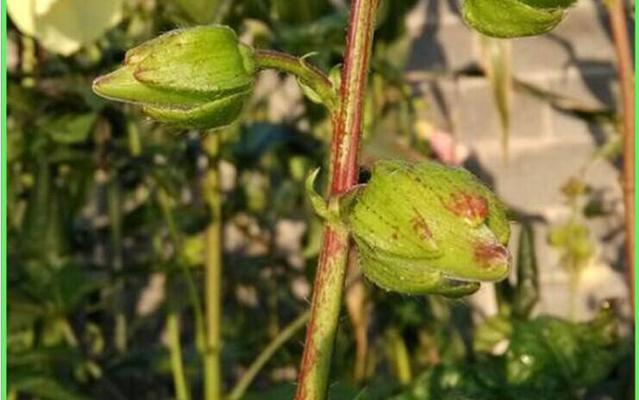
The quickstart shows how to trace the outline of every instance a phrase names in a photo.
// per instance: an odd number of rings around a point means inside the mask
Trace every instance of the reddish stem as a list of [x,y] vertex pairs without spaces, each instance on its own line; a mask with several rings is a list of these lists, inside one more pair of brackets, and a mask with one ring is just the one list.
[[[339,109],[332,115],[333,131],[330,159],[330,194],[333,195],[345,192],[357,183],[359,146],[362,129],[362,117],[376,12],[380,0],[352,0],[339,96]],[[311,318],[307,328],[305,345],[298,380],[296,400],[321,400],[326,398],[331,358],[341,305],[344,280],[350,243],[348,232],[344,227],[326,224],[323,239],[314,286],[311,308]]]
[[625,230],[626,270],[631,302],[634,310],[634,268],[635,256],[634,252],[635,228],[635,214],[634,210],[635,198],[635,188],[634,184],[635,178],[635,116],[634,77],[631,56],[630,41],[628,35],[627,21],[624,0],[611,0],[608,4],[610,21],[617,59],[617,65],[622,101],[623,142],[623,161],[622,184],[625,212]]
[[379,0],[352,0],[351,8],[339,97],[340,97],[340,107],[333,120],[333,133],[331,151],[331,194],[337,194],[345,191],[357,184],[359,144],[362,131],[362,118],[373,34],[374,30],[375,16]]

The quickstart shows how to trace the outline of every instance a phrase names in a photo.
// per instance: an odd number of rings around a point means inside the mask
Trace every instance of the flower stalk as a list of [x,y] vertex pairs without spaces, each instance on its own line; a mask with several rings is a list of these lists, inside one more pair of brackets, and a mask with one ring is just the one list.
[[217,134],[209,134],[203,138],[205,149],[209,157],[209,167],[206,171],[202,185],[203,194],[211,215],[211,220],[205,231],[204,280],[205,313],[206,335],[204,353],[204,399],[220,399],[223,391],[220,356],[221,350],[222,296],[221,288],[222,272],[222,239],[221,200],[219,186],[218,156],[221,137]]
[[254,51],[254,61],[258,69],[273,69],[291,74],[297,78],[299,82],[307,87],[315,93],[326,107],[332,112],[337,107],[337,97],[332,83],[326,75],[320,70],[305,61],[304,57],[300,58],[284,53],[270,50],[260,50]]
[[174,387],[176,400],[190,400],[190,397],[184,369],[180,339],[179,314],[175,309],[172,309],[167,316],[166,321],[166,325],[170,358],[171,369],[173,377]]

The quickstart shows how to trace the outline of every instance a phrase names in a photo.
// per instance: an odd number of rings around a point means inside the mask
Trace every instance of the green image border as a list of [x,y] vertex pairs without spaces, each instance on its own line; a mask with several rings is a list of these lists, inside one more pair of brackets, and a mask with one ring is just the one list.
[[7,262],[7,204],[6,200],[7,188],[7,145],[6,125],[7,119],[7,91],[6,87],[7,79],[7,25],[6,0],[1,0],[2,26],[2,55],[1,59],[2,77],[1,81],[2,93],[2,112],[1,123],[2,127],[1,140],[1,184],[2,217],[0,225],[1,239],[1,289],[2,296],[1,303],[1,322],[2,348],[0,352],[0,357],[2,361],[1,381],[0,385],[2,393],[2,400],[6,399],[8,395],[7,366],[7,270],[8,267]]

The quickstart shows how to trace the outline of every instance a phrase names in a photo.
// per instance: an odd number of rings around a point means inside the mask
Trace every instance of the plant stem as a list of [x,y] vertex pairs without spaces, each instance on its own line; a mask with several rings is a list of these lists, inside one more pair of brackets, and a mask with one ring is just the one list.
[[25,87],[33,87],[35,84],[35,80],[34,75],[37,64],[37,51],[35,39],[28,36],[21,36],[22,51],[21,54],[21,71],[24,76],[22,80],[22,85]]
[[227,400],[240,400],[244,395],[246,391],[258,373],[277,351],[277,350],[291,338],[304,326],[309,319],[311,313],[305,312],[283,329],[262,351],[244,373],[233,389],[227,397]]
[[635,160],[635,119],[634,76],[631,56],[630,41],[628,35],[627,21],[624,0],[610,0],[606,2],[609,10],[609,16],[617,59],[617,64],[622,101],[623,141],[623,161],[622,184],[625,212],[625,228],[626,242],[625,240],[627,282],[629,286],[631,303],[634,310],[634,266],[635,256],[634,252],[635,228],[634,198]]
[[203,194],[211,215],[211,220],[205,232],[205,256],[204,260],[205,274],[205,286],[204,291],[205,301],[206,341],[204,355],[204,399],[209,400],[221,399],[222,393],[222,383],[220,359],[221,343],[221,299],[222,295],[221,290],[222,267],[221,252],[221,231],[222,227],[221,214],[221,203],[219,187],[218,153],[220,144],[219,133],[208,134],[204,139],[204,146],[210,158],[210,165],[205,174],[202,186]]
[[[362,279],[356,279],[346,284],[345,295],[345,305],[350,318],[356,347],[355,352],[355,358],[353,370],[353,377],[354,383],[360,384],[366,377],[366,370],[368,354],[368,335],[369,317],[368,302],[365,285]],[[348,272],[347,273],[347,282],[349,281]]]
[[127,135],[129,152],[132,157],[139,157],[142,153],[142,148],[139,131],[137,125],[132,121],[127,122]]
[[168,338],[168,344],[170,355],[170,361],[174,384],[176,400],[189,400],[190,396],[188,390],[184,372],[180,339],[179,317],[177,312],[175,310],[171,310],[167,316],[166,323]]
[[190,270],[184,261],[182,239],[175,222],[171,208],[170,202],[171,200],[169,195],[164,188],[158,188],[157,197],[158,204],[160,208],[162,216],[168,229],[170,237],[176,252],[177,262],[183,274],[187,288],[187,294],[194,313],[194,317],[196,340],[197,349],[203,352],[204,348],[204,335],[205,337],[203,318],[203,310],[196,285]]
[[357,183],[359,143],[362,132],[362,120],[364,108],[364,102],[374,29],[376,11],[380,0],[352,0],[342,75],[342,80],[339,95],[340,99],[339,110],[333,122],[333,134],[331,146],[331,194],[338,194],[348,190]]
[[403,385],[408,385],[412,379],[412,372],[411,370],[409,353],[405,342],[399,330],[395,328],[390,328],[387,333],[387,343],[386,348],[390,362],[393,365],[397,380]]
[[316,274],[311,307],[311,318],[308,325],[298,380],[298,384],[296,396],[296,400],[321,400],[326,398],[333,346],[340,312],[345,273],[348,257],[349,237],[348,232],[344,227],[336,226],[326,226]]
[[[346,191],[357,183],[359,143],[362,131],[362,119],[370,56],[373,38],[375,17],[379,0],[352,0],[349,22],[339,98],[339,109],[333,115],[333,133],[330,158],[330,195],[337,195]],[[348,232],[344,226],[327,224],[324,229],[322,246],[319,257],[311,305],[311,317],[307,329],[305,345],[300,368],[296,397],[297,400],[321,400],[326,398],[332,353],[339,315],[350,243]]]
[[[116,275],[121,273],[123,268],[122,229],[122,218],[120,192],[117,181],[114,176],[109,183],[107,188],[108,208],[108,216],[109,216],[113,258],[113,270]],[[114,342],[116,350],[122,354],[126,352],[127,342],[127,324],[125,312],[125,287],[123,278],[116,278],[114,289],[114,303],[115,313],[114,336]]]
[[325,106],[330,110],[334,110],[337,104],[337,100],[335,91],[331,82],[328,78],[322,71],[305,61],[304,58],[298,58],[285,53],[268,50],[255,50],[255,58],[258,68],[263,69],[274,69],[294,75],[305,85],[318,95]]

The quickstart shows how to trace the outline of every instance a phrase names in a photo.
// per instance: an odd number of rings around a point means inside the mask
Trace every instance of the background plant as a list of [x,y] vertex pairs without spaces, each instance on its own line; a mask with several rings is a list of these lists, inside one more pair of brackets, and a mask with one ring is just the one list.
[[[223,354],[225,388],[229,391],[258,353],[305,310],[318,250],[320,224],[305,201],[303,180],[307,170],[324,162],[330,130],[326,111],[309,100],[298,96],[296,108],[274,117],[274,99],[258,93],[246,110],[243,122],[222,133],[223,148],[213,158],[197,135],[146,121],[135,108],[101,101],[89,92],[90,81],[122,60],[123,51],[177,26],[215,21],[227,23],[243,33],[243,40],[300,55],[322,50],[307,60],[327,72],[340,61],[347,10],[322,1],[261,3],[263,2],[201,2],[210,13],[192,9],[183,2],[127,2],[119,25],[67,57],[55,54],[36,33],[34,41],[11,27],[9,36],[20,51],[9,73],[10,263],[10,375],[12,394],[32,398],[173,398],[175,390],[169,350],[170,324],[179,323],[184,374],[192,397],[202,396],[202,370],[197,355],[196,311],[184,270],[188,268],[201,298],[203,232],[210,221],[210,211],[201,189],[202,178],[218,161],[222,175],[226,245],[223,293]],[[478,314],[466,303],[398,296],[371,288],[353,273],[346,286],[348,320],[340,322],[332,379],[336,398],[388,398],[408,387],[416,391],[425,379],[432,383],[411,396],[445,392],[479,399],[479,390],[445,386],[458,373],[454,368],[468,359],[481,359],[468,338]],[[394,7],[381,3],[364,122],[370,157],[423,157],[435,154],[430,142],[422,137],[414,122],[422,110],[403,74],[410,43],[402,19],[414,4],[408,1]],[[585,378],[573,371],[566,375],[575,385],[622,397],[630,350],[604,334],[601,338],[571,340],[604,353],[598,374]],[[299,333],[276,352],[250,387],[255,398],[291,398],[295,371],[301,352]],[[544,365],[544,379],[553,380],[564,366],[552,357]],[[471,375],[495,365],[502,368],[506,355],[493,361],[472,363]],[[480,378],[462,379],[471,386],[480,381],[481,390],[498,391]],[[522,324],[543,325],[536,317],[518,316]],[[505,313],[509,326],[520,324],[513,314]],[[545,94],[546,98],[566,107],[566,102]],[[567,324],[559,331],[581,331]],[[290,81],[270,74],[271,82]],[[454,374],[441,374],[451,364]],[[591,358],[574,362],[592,365]]]

